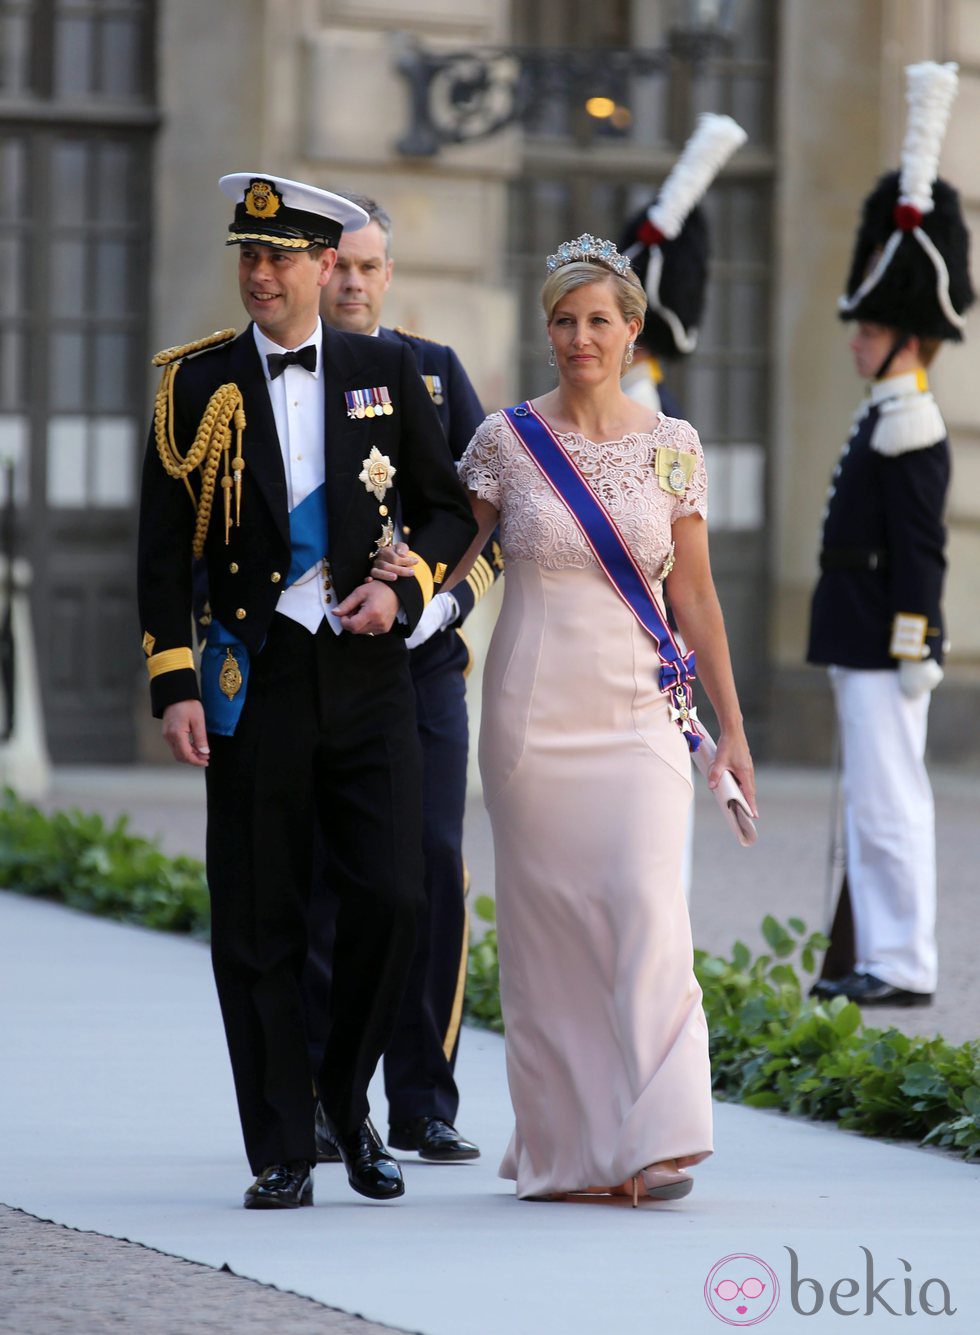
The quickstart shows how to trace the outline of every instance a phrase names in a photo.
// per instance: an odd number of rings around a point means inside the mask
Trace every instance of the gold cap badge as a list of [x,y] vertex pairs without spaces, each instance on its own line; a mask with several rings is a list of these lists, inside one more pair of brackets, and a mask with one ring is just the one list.
[[282,198],[271,183],[257,178],[251,184],[243,199],[246,212],[251,216],[262,219],[267,219],[275,216],[278,212],[282,203]]

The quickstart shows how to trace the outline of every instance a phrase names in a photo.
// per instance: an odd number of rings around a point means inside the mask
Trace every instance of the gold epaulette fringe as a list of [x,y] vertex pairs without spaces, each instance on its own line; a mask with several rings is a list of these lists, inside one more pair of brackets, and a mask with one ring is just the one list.
[[429,337],[421,334],[416,331],[406,329],[400,326],[395,326],[393,331],[397,334],[424,342],[438,344],[438,340]]
[[[213,506],[214,495],[220,464],[224,459],[224,475],[221,480],[224,499],[225,541],[227,546],[232,524],[232,493],[234,489],[235,527],[240,522],[243,467],[242,438],[246,423],[242,393],[235,383],[222,384],[211,395],[190,448],[185,456],[180,454],[173,436],[173,385],[183,357],[234,338],[235,330],[223,330],[197,341],[157,353],[152,362],[165,367],[155,399],[154,417],[155,442],[162,465],[169,476],[184,483],[197,515],[191,550],[196,558],[202,555]],[[197,467],[201,472],[200,495],[196,495],[188,477]],[[235,434],[235,455],[231,454],[233,427]]]
[[226,342],[235,337],[236,333],[235,329],[220,330],[196,340],[160,351],[152,359],[152,366],[165,366],[208,348],[214,347]]

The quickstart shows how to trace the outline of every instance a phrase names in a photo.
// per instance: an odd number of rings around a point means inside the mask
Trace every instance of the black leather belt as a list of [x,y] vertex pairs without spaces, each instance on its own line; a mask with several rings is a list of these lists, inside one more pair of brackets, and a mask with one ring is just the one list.
[[820,555],[820,571],[882,571],[888,568],[888,554],[884,550],[874,549],[836,547],[823,550]]

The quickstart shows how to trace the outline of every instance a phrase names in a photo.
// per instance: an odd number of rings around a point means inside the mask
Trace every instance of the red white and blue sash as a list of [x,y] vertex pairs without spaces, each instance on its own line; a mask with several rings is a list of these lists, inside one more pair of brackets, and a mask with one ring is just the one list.
[[558,498],[564,503],[617,593],[652,639],[661,661],[659,687],[672,700],[671,718],[678,723],[692,753],[702,742],[692,701],[691,683],[695,680],[695,654],[683,652],[660,610],[650,584],[637,563],[620,530],[554,432],[528,401],[504,411],[504,416]]

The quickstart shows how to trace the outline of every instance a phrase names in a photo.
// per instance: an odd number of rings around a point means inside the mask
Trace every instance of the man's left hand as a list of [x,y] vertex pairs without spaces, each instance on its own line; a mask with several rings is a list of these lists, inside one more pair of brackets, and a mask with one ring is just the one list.
[[337,616],[343,629],[351,633],[372,635],[387,633],[394,622],[400,605],[397,596],[388,585],[377,582],[366,582],[358,587],[334,609],[333,615]]

